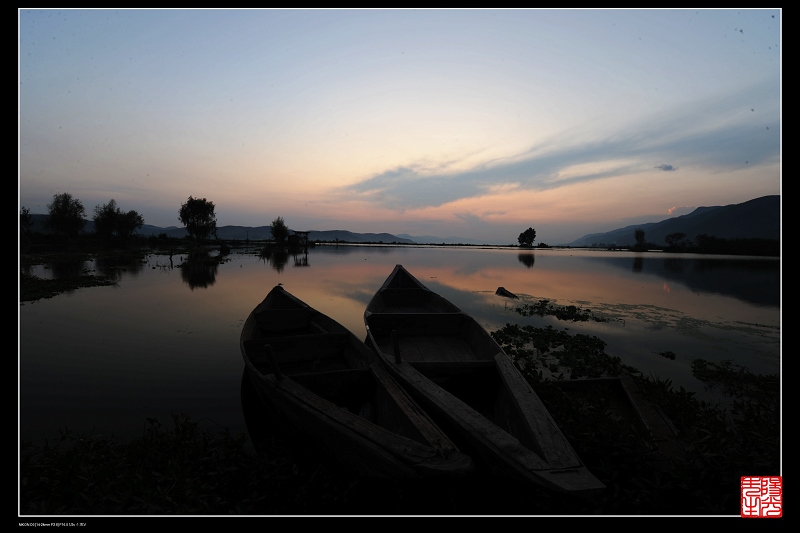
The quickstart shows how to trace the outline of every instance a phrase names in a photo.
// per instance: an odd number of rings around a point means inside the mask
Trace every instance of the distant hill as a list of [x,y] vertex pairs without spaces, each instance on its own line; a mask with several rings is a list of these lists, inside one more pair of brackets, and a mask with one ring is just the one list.
[[402,234],[398,234],[398,237],[408,239],[418,244],[448,244],[453,245],[457,244],[478,245],[487,244],[486,242],[477,240],[458,237],[449,237],[441,238],[443,237],[424,235],[426,236],[412,236],[404,233]]
[[[744,203],[725,206],[701,207],[689,214],[664,220],[660,222],[632,225],[605,233],[593,233],[561,245],[577,247],[593,246],[630,246],[635,244],[634,230],[644,229],[646,242],[662,246],[666,244],[665,237],[672,233],[684,233],[690,241],[702,234],[725,239],[756,238],[779,240],[781,226],[780,195],[773,195],[754,199]],[[407,234],[369,233],[356,233],[344,230],[331,230],[319,231],[311,230],[308,237],[314,241],[362,243],[371,242],[418,244],[486,244],[478,241],[456,237],[412,236]],[[225,240],[266,240],[271,238],[270,226],[249,227],[245,226],[222,226],[217,229],[218,238]],[[161,227],[145,224],[137,233],[146,236],[165,234],[173,238],[183,238],[188,234],[185,227]],[[44,226],[47,215],[31,215],[34,232],[48,233]],[[84,231],[88,233],[94,232],[94,222],[87,219]]]
[[[356,233],[344,230],[328,230],[324,231],[309,231],[309,239],[313,241],[328,241],[333,242],[338,241],[354,243],[380,242],[387,243],[400,243],[413,244],[415,241],[385,233]],[[230,225],[217,228],[217,237],[223,240],[269,240],[272,236],[270,226],[251,227]],[[186,228],[173,226],[167,227],[161,227],[145,224],[136,233],[142,236],[156,236],[164,234],[172,238],[182,238],[188,235]],[[32,231],[43,233],[50,233],[44,225],[49,215],[35,214],[30,216],[33,224]],[[84,233],[94,233],[94,220],[85,220]]]
[[627,226],[610,232],[589,234],[567,244],[574,247],[615,245],[620,246],[630,246],[636,244],[634,234],[636,229],[643,229],[646,242],[662,246],[666,245],[665,236],[674,233],[685,233],[688,239],[693,241],[696,236],[704,234],[723,239],[736,239],[755,238],[780,240],[781,218],[779,194],[757,198],[740,204],[733,204],[725,206],[701,207],[689,214],[667,219],[656,223],[647,223]]

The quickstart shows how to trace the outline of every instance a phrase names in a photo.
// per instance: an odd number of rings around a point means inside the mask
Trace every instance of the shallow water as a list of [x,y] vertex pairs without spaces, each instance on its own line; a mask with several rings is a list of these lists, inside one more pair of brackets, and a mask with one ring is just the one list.
[[[117,279],[117,286],[80,289],[48,299],[19,305],[19,349],[20,437],[37,442],[58,437],[59,429],[125,437],[141,434],[147,416],[169,423],[171,413],[186,413],[209,429],[227,427],[236,432],[246,432],[241,396],[243,363],[238,344],[241,327],[248,314],[277,283],[310,305],[334,318],[364,339],[363,309],[396,264],[403,264],[415,277],[474,317],[491,332],[511,321],[596,336],[607,343],[605,352],[650,375],[668,379],[705,399],[719,399],[691,374],[692,359],[731,360],[755,373],[779,373],[781,356],[780,261],[775,259],[573,250],[537,250],[521,253],[518,249],[455,247],[319,246],[299,255],[283,254],[265,259],[235,248],[228,263],[210,267],[190,267],[181,256],[150,255],[145,263],[120,267],[104,264],[34,266],[30,272],[43,278],[85,269]],[[564,322],[551,317],[523,317],[513,311],[516,304],[547,299],[557,305],[575,305],[607,318],[609,322]],[[494,294],[502,286],[521,298],[515,301]],[[658,355],[666,350],[676,353],[675,361]]]

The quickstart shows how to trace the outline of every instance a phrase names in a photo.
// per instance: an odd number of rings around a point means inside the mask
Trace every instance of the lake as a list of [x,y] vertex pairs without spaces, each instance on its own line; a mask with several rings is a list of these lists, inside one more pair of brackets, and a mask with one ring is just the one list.
[[[248,314],[277,283],[364,339],[363,312],[369,300],[397,264],[403,264],[415,277],[474,317],[490,332],[512,322],[596,336],[606,343],[605,352],[651,376],[669,380],[712,402],[722,399],[691,374],[691,361],[698,358],[714,361],[729,360],[759,374],[779,373],[781,361],[781,266],[778,258],[765,258],[566,249],[522,250],[516,248],[408,246],[325,245],[309,248],[307,253],[259,257],[254,249],[234,249],[224,264],[198,267],[185,263],[186,256],[151,253],[144,262],[120,266],[96,262],[32,266],[28,273],[48,279],[87,270],[116,279],[115,286],[84,288],[19,306],[19,437],[38,443],[57,440],[60,430],[127,438],[140,435],[149,416],[169,424],[172,414],[187,413],[204,428],[248,432],[242,404],[243,361],[239,349],[239,332]],[[543,299],[558,305],[574,305],[608,319],[604,322],[564,322],[552,317],[522,317],[513,307]],[[500,286],[520,297],[517,301],[494,294]],[[665,351],[675,353],[674,360],[662,355]]]

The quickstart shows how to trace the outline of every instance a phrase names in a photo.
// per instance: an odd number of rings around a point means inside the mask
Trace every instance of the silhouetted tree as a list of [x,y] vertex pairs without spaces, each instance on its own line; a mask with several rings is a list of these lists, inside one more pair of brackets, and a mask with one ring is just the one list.
[[116,219],[120,211],[116,204],[115,200],[111,199],[109,203],[101,206],[99,205],[95,207],[93,221],[94,219],[95,233],[102,237],[111,237],[114,232],[116,224]]
[[33,225],[32,218],[30,213],[30,209],[23,206],[20,212],[20,230],[23,236],[29,236]]
[[645,248],[645,231],[640,228],[635,230],[634,236],[636,243],[635,247],[638,249],[642,249]]
[[533,228],[529,227],[528,229],[523,232],[519,234],[518,241],[520,246],[524,246],[531,247],[536,237],[536,232]]
[[282,243],[287,240],[289,233],[288,227],[286,225],[282,217],[278,217],[273,220],[270,227],[271,229],[272,237],[276,243]]
[[179,214],[179,220],[185,225],[188,232],[191,237],[199,241],[204,240],[210,235],[216,235],[215,204],[203,198],[194,198],[190,196],[186,203],[182,204]]
[[85,222],[84,218],[86,215],[83,205],[78,199],[73,198],[71,194],[67,193],[55,194],[52,202],[47,205],[49,216],[46,223],[47,227],[58,235],[65,236],[75,236],[83,229]]
[[674,232],[676,233],[671,233],[666,236],[665,239],[669,247],[674,248],[685,245],[684,240],[687,235],[681,232]]
[[117,205],[115,200],[111,199],[109,203],[101,206],[99,205],[95,207],[94,216],[95,232],[99,235],[107,238],[115,236],[125,240],[135,233],[144,223],[143,217],[135,211],[123,212]]
[[132,236],[137,230],[141,228],[144,223],[144,218],[137,212],[133,210],[124,213],[120,213],[117,223],[116,232],[121,239],[125,240]]

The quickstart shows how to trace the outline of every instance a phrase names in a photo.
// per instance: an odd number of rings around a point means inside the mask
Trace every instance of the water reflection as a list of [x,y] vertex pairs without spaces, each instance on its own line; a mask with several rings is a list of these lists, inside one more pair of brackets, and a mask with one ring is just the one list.
[[60,261],[49,263],[49,268],[52,272],[53,279],[76,277],[80,277],[87,268],[87,261]]
[[289,258],[289,253],[284,249],[275,248],[267,246],[262,249],[259,257],[266,263],[268,263],[279,273],[284,270]]
[[192,291],[196,288],[207,288],[215,283],[219,265],[216,258],[212,258],[207,251],[194,251],[187,255],[184,262],[180,266],[181,274],[183,281],[187,283]]
[[294,267],[305,267],[310,266],[308,259],[308,254],[307,250],[302,254],[294,254]]
[[[641,274],[657,276],[674,283],[681,283],[694,292],[711,293],[730,296],[749,303],[776,307],[780,306],[780,259],[761,259],[714,257],[689,257],[681,255],[673,257],[648,257],[646,262],[641,256],[634,258],[633,271]],[[595,263],[599,262],[618,268],[630,268],[629,258],[619,257],[593,257],[585,259]]]
[[534,267],[535,257],[533,253],[519,253],[518,258],[519,262],[523,263],[527,268]]
[[[239,345],[241,323],[270,287],[281,283],[294,294],[347,327],[360,338],[365,338],[363,315],[367,303],[399,262],[423,283],[473,316],[485,328],[492,331],[511,323],[570,330],[571,334],[593,335],[608,343],[605,351],[650,375],[671,379],[675,385],[704,395],[702,384],[692,376],[690,363],[694,358],[729,359],[755,373],[775,372],[780,363],[780,261],[714,260],[683,255],[642,254],[641,273],[631,273],[633,255],[620,252],[536,251],[536,275],[527,264],[535,254],[506,249],[319,246],[298,254],[270,254],[266,269],[255,245],[244,251],[237,250],[221,263],[215,250],[195,257],[174,253],[174,263],[181,276],[170,269],[170,252],[149,255],[149,267],[136,271],[117,269],[122,278],[117,286],[84,288],[74,297],[62,295],[20,307],[20,432],[32,438],[51,437],[66,425],[87,432],[131,429],[129,436],[136,436],[145,417],[169,418],[169,413],[182,411],[239,430],[243,424],[240,392],[243,368]],[[513,308],[534,298],[547,298],[560,305],[573,304],[610,317],[622,316],[625,321],[565,323],[553,317],[521,317]],[[59,272],[82,273],[92,262],[53,266]],[[281,259],[303,264],[314,262],[314,268],[279,268]],[[495,294],[500,286],[521,297],[515,301]],[[749,302],[759,299],[776,302],[775,307],[756,307]],[[658,355],[668,350],[678,355],[674,361]],[[185,283],[205,289],[187,294]],[[47,324],[48,335],[42,335],[42,324]],[[31,268],[37,275],[42,265]]]
[[124,272],[133,275],[138,275],[141,271],[144,265],[139,257],[120,255],[113,256],[98,256],[95,261],[95,268],[98,274],[106,277],[116,282],[120,281]]
[[665,259],[663,263],[664,269],[666,271],[677,273],[682,273],[686,264],[685,260],[671,258],[669,259]]

